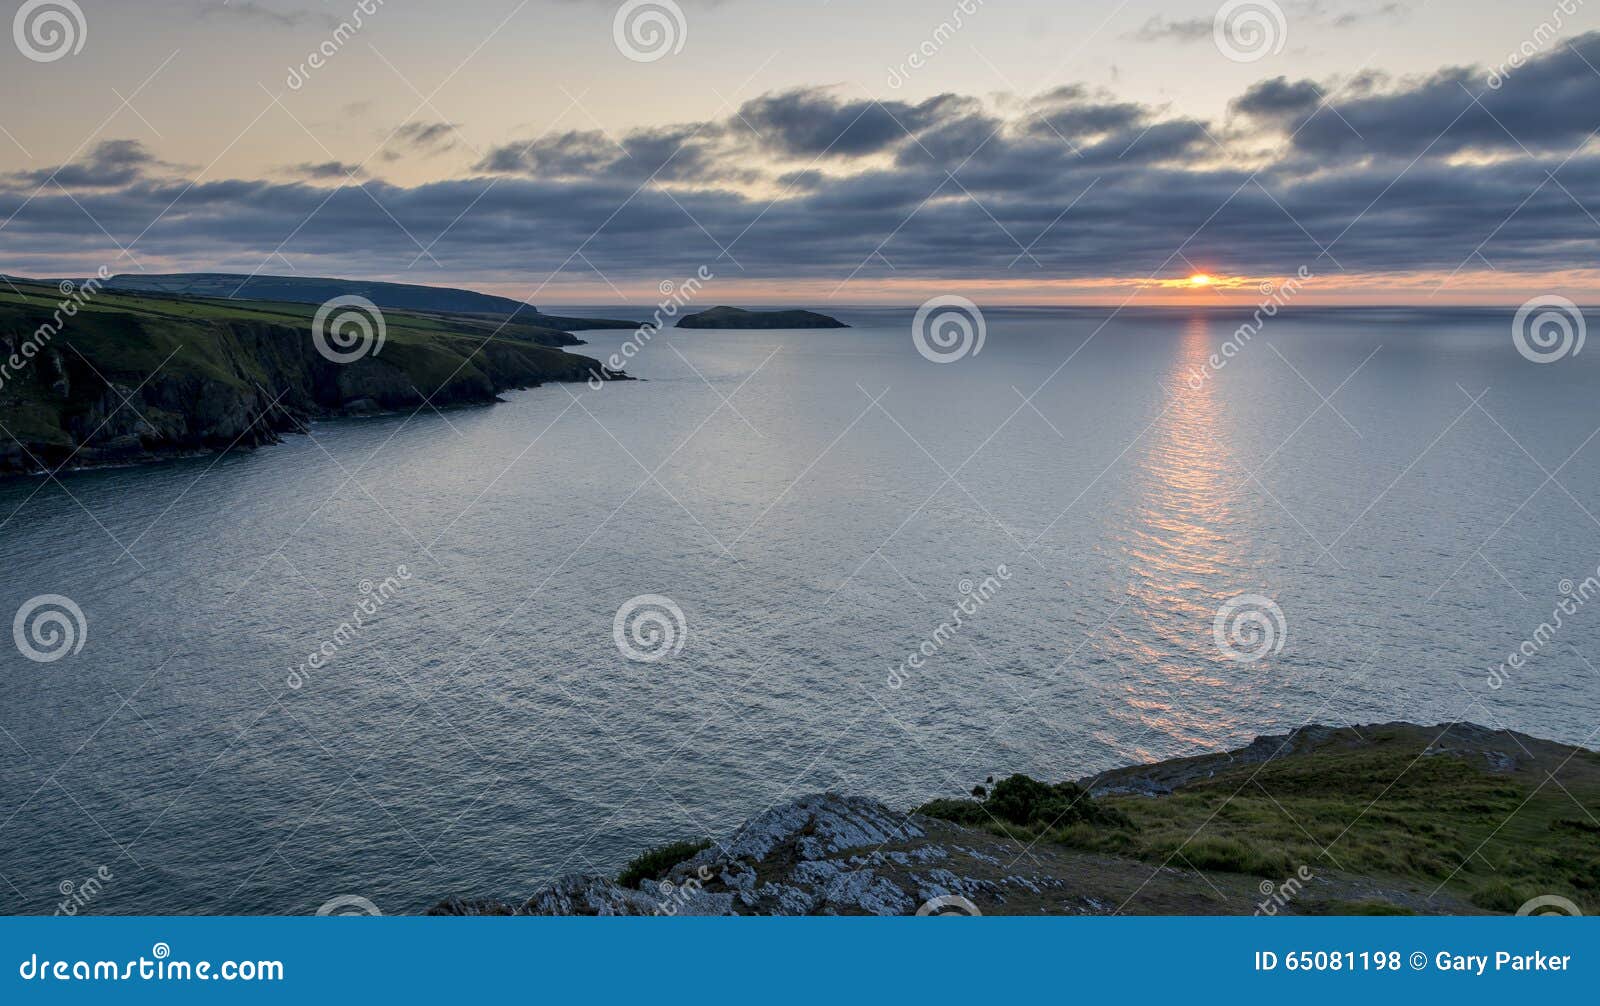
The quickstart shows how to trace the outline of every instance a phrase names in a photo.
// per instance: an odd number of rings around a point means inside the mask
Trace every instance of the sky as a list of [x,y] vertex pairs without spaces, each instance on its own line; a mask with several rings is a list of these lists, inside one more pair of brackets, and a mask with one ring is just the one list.
[[1546,293],[1594,303],[1600,284],[1600,0],[1232,0],[1077,4],[988,0],[788,1],[740,0],[226,0],[8,0],[13,37],[0,47],[0,272],[34,276],[186,271],[345,276],[473,287],[545,305],[653,302],[666,284],[709,273],[719,300],[753,304],[911,304],[946,293],[997,303],[1254,303],[1293,276],[1306,303],[1515,304]]

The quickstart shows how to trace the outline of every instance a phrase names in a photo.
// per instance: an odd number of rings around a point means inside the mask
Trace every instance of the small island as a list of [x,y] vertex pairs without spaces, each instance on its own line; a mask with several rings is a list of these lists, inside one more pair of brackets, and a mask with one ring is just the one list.
[[749,330],[806,329],[841,329],[849,326],[831,317],[815,312],[800,310],[785,310],[758,312],[723,306],[719,306],[699,313],[684,316],[676,323],[679,328],[700,329]]

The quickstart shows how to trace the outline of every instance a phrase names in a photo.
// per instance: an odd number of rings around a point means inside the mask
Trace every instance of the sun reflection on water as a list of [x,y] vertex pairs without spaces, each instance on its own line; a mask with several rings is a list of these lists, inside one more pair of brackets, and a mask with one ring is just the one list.
[[1229,434],[1216,380],[1190,381],[1204,367],[1214,345],[1208,319],[1199,315],[1188,322],[1163,383],[1168,395],[1134,475],[1140,503],[1119,533],[1117,544],[1127,572],[1127,605],[1107,633],[1108,645],[1102,652],[1115,669],[1109,687],[1122,691],[1121,713],[1168,742],[1161,750],[1170,752],[1171,740],[1209,749],[1239,729],[1241,713],[1232,697],[1247,685],[1223,660],[1210,639],[1218,593],[1232,585],[1249,562],[1249,548],[1237,510],[1248,502],[1237,493],[1244,472],[1227,446]]

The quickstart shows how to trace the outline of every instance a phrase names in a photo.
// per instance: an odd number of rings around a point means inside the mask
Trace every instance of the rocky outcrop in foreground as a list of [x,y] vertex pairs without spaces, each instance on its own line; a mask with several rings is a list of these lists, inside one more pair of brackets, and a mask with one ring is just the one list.
[[629,889],[602,877],[570,876],[550,884],[519,906],[449,900],[434,910],[434,914],[608,915],[701,915],[914,914],[922,903],[947,895],[980,894],[998,886],[959,876],[948,869],[954,855],[971,855],[968,850],[944,847],[929,834],[945,831],[938,822],[896,812],[872,800],[818,793],[773,808],[747,822],[736,834],[672,868],[662,880],[645,882],[641,889]]
[[[1251,914],[1262,900],[1258,881],[1234,875],[1203,874],[1179,864],[1166,866],[1062,849],[1049,843],[1026,843],[917,814],[898,813],[870,799],[817,793],[773,808],[747,822],[739,831],[635,890],[600,875],[572,875],[553,881],[520,904],[450,898],[429,911],[434,915],[626,916],[829,915],[971,915]],[[1300,905],[1354,897],[1382,897],[1419,911],[1473,910],[1450,897],[1429,906],[1421,895],[1383,885],[1326,876]]]
[[[941,799],[909,814],[856,795],[814,794],[770,808],[722,839],[670,866],[638,867],[638,886],[595,875],[559,877],[519,903],[451,897],[429,911],[437,915],[1051,915],[1450,914],[1515,913],[1547,894],[1573,906],[1592,903],[1599,868],[1600,754],[1472,724],[1385,724],[1358,728],[1307,727],[1227,752],[1121,769],[1054,787],[1018,776],[972,792],[975,799]],[[1518,834],[1504,838],[1508,818],[1518,820]]]

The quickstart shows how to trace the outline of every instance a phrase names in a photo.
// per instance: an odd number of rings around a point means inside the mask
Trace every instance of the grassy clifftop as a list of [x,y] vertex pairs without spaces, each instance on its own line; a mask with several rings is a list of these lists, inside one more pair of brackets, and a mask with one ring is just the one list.
[[[552,381],[581,381],[603,370],[597,361],[561,350],[578,341],[564,331],[474,317],[383,311],[384,339],[381,350],[343,363],[319,351],[312,335],[317,306],[101,291],[67,298],[59,287],[14,281],[0,288],[0,474],[35,471],[68,462],[75,467],[265,444],[312,418],[344,414],[415,409],[429,401],[439,407],[491,402],[500,391]],[[71,300],[75,313],[63,317],[59,305]]]
[[534,307],[512,299],[469,290],[419,285],[320,277],[247,275],[220,273],[134,274],[114,275],[106,286],[120,292],[145,292],[220,299],[232,302],[240,299],[317,305],[339,296],[362,295],[383,309],[422,314],[480,315],[503,319],[510,317],[530,325],[572,331],[599,329],[635,329],[638,322],[588,318],[568,318],[544,315]]
[[1276,883],[1301,875],[1366,878],[1386,887],[1409,888],[1431,898],[1457,899],[1488,912],[1514,912],[1536,896],[1559,894],[1591,913],[1600,911],[1600,753],[1465,723],[1431,727],[1400,723],[1352,728],[1308,727],[1283,737],[1264,737],[1238,751],[1121,769],[1066,785],[1087,796],[1066,812],[1018,813],[1004,798],[1018,787],[1009,779],[982,800],[942,800],[921,811],[1021,841],[1135,859],[1176,868],[1247,875]]
[[623,914],[627,915],[966,914],[1002,915],[1121,914],[1241,915],[1463,914],[1600,910],[1600,753],[1464,723],[1429,727],[1395,724],[1338,729],[1314,725],[1229,752],[1119,769],[1086,779],[1048,784],[1017,775],[973,790],[975,798],[941,799],[908,814],[863,797],[816,794],[771,807],[716,841],[678,842],[641,855],[619,877],[563,876],[518,903],[451,897],[431,909],[435,914]]

